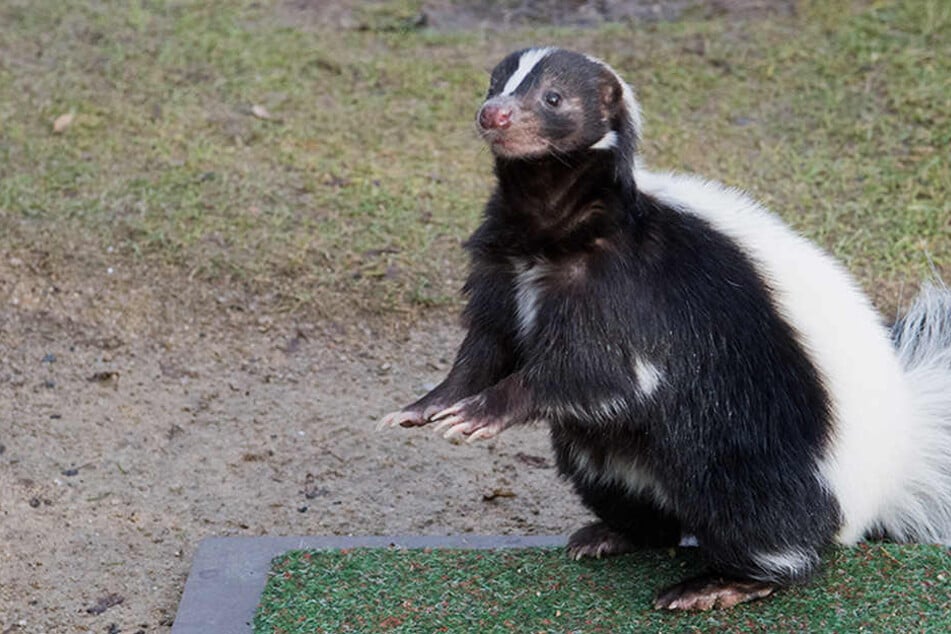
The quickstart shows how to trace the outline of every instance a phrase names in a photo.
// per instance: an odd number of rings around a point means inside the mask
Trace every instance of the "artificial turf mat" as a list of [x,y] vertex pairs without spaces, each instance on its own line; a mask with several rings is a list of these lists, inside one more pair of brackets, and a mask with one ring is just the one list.
[[702,571],[694,550],[652,551],[602,560],[570,561],[561,549],[437,550],[356,549],[329,551],[292,551],[275,559],[254,622],[254,632],[286,634],[328,632],[740,632],[951,632],[951,552],[943,547],[872,544],[832,551],[825,557],[823,570],[810,584],[786,590],[772,598],[740,606],[730,611],[686,614],[658,612],[649,607],[657,589]]

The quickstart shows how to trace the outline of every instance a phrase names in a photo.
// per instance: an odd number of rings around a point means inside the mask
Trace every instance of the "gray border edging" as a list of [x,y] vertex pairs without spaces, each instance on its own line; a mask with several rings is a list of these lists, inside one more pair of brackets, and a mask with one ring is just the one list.
[[252,631],[251,622],[266,581],[272,559],[285,552],[297,549],[340,549],[361,547],[413,549],[432,548],[487,549],[509,548],[560,547],[566,543],[567,537],[562,535],[524,536],[464,535],[446,536],[358,536],[350,537],[328,536],[298,537],[210,537],[202,540],[197,549],[172,628],[172,634],[245,634]]

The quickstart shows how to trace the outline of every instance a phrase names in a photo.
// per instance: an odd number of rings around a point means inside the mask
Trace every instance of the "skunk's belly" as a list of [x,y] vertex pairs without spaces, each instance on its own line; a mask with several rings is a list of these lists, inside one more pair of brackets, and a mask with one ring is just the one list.
[[556,453],[561,474],[575,483],[578,487],[591,488],[601,487],[615,491],[619,491],[630,498],[649,501],[663,508],[669,507],[670,501],[667,490],[645,462],[626,452],[616,451],[603,447],[585,446],[575,442],[563,442],[559,445],[556,440]]

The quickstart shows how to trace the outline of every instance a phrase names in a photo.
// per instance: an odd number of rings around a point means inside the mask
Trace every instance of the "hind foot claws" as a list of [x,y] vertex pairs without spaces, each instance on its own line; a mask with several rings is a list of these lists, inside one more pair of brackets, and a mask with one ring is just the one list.
[[569,537],[567,548],[568,557],[578,560],[588,557],[599,558],[633,551],[633,545],[627,538],[610,528],[602,522],[598,521],[587,525],[576,531]]
[[704,611],[716,608],[727,609],[739,604],[769,596],[779,587],[774,583],[751,580],[731,579],[707,575],[687,580],[662,591],[654,602],[654,609],[677,611]]

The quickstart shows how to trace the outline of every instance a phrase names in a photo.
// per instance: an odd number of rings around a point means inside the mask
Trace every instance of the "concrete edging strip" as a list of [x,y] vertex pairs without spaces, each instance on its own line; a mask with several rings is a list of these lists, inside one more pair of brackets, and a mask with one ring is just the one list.
[[272,559],[286,551],[302,549],[393,548],[412,549],[435,548],[480,549],[550,547],[564,546],[567,537],[559,535],[530,536],[457,535],[453,536],[409,536],[362,536],[348,537],[326,536],[300,537],[210,537],[201,541],[194,558],[172,629],[172,634],[244,634],[252,631],[252,619],[265,584]]

